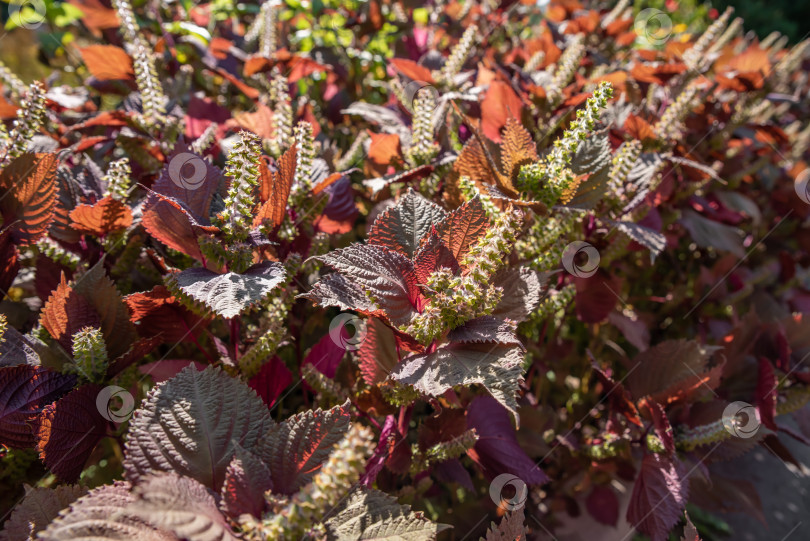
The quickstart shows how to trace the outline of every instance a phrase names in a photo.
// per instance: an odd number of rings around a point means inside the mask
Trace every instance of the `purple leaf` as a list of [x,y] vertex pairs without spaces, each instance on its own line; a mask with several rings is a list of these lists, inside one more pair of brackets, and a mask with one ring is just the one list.
[[475,428],[479,438],[474,447],[468,454],[483,470],[488,479],[492,479],[503,473],[511,473],[527,484],[542,484],[548,481],[548,477],[539,467],[535,461],[528,457],[518,443],[516,433],[507,410],[494,399],[487,396],[479,396],[471,403],[467,412],[467,428]]

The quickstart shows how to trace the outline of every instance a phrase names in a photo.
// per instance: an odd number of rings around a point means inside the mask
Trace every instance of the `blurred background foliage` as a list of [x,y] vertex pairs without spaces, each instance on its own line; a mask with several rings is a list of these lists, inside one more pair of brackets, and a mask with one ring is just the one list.
[[[71,3],[60,0],[1,0],[0,5],[0,17],[3,27],[0,31],[0,59],[26,82],[46,78],[55,64],[70,66],[70,59],[64,50],[75,40],[71,28],[83,14],[75,1]],[[747,29],[755,31],[761,39],[775,31],[788,36],[791,43],[796,43],[810,32],[810,0],[712,0],[708,2],[700,0],[634,0],[635,12],[648,8],[658,8],[672,18],[674,32],[686,39],[691,34],[700,32],[729,5],[735,8],[735,16],[743,17]],[[284,17],[292,20],[295,32],[288,38],[298,51],[314,51],[352,40],[349,31],[334,8],[349,3],[351,7],[369,0],[284,0],[288,9]],[[372,69],[384,69],[385,59],[390,56],[388,34],[394,32],[394,27],[384,26],[375,40],[354,61]],[[215,19],[223,20],[236,13],[258,11],[258,3],[243,3],[232,0],[214,0],[208,4]],[[413,6],[406,2],[411,7],[416,7],[413,15],[415,19],[428,17],[429,11],[424,7]],[[203,2],[184,0],[180,4],[188,9]],[[38,57],[46,51],[48,58]],[[109,4],[109,0],[99,0],[104,4]]]

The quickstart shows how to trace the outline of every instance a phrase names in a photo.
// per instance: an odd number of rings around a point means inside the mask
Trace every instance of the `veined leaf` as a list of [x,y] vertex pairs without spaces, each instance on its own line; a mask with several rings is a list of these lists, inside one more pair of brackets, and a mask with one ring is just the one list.
[[328,410],[310,410],[297,414],[273,427],[263,435],[255,451],[269,468],[271,473],[274,492],[282,494],[291,495],[310,482],[334,447],[348,431],[351,418],[344,406],[338,406]]
[[442,219],[436,226],[436,231],[443,242],[448,248],[457,261],[461,261],[475,242],[486,233],[489,223],[486,213],[479,199],[476,197],[466,202]]
[[664,541],[668,536],[670,530],[680,517],[688,500],[688,486],[683,465],[676,459],[669,459],[664,456],[655,454],[645,454],[639,474],[636,480],[627,513],[627,520],[641,532],[647,535],[654,541]]
[[174,472],[194,478],[213,490],[219,491],[226,477],[226,471],[238,446],[252,451],[260,437],[274,425],[266,406],[253,390],[243,383],[212,367],[197,372],[193,366],[186,368],[173,378],[155,387],[135,413],[129,429],[124,467],[127,478],[135,482],[151,472]]
[[42,153],[25,153],[8,164],[0,174],[0,213],[3,217],[4,227],[11,229],[14,238],[20,245],[29,245],[40,239],[46,232],[53,217],[56,200],[56,183],[55,179],[58,159],[56,154]]
[[391,372],[399,360],[396,338],[393,331],[378,318],[370,317],[367,321],[366,334],[357,353],[359,358],[360,370],[366,383],[373,385],[383,382]]
[[35,538],[37,533],[43,529],[58,516],[60,511],[68,506],[86,493],[87,488],[76,485],[61,485],[54,488],[32,487],[25,485],[26,493],[22,501],[16,505],[8,521],[4,523],[3,530],[0,534],[0,541],[21,541]]
[[434,539],[438,533],[448,528],[446,525],[434,523],[412,511],[409,506],[399,504],[396,499],[378,490],[361,488],[354,491],[346,498],[335,515],[326,521],[327,537],[330,541],[353,541],[368,540],[391,541],[429,541]]
[[100,318],[100,327],[105,340],[110,358],[116,358],[128,351],[137,338],[137,334],[133,325],[130,320],[129,312],[123,298],[112,281],[105,273],[103,261],[100,261],[72,284],[72,290],[90,303]]
[[91,384],[80,387],[45,408],[42,415],[37,434],[37,448],[43,461],[48,468],[61,479],[70,482],[75,482],[79,477],[88,458],[98,442],[107,434],[107,420],[101,415],[97,402],[101,386]]
[[434,230],[427,238],[419,249],[414,258],[414,265],[416,274],[420,284],[426,284],[431,274],[441,268],[446,268],[455,274],[459,271],[460,267],[456,259]]
[[126,482],[118,481],[111,485],[106,485],[93,490],[76,501],[48,526],[46,530],[40,533],[38,539],[45,541],[67,541],[71,540],[94,541],[119,541],[127,539],[136,539],[140,541],[176,541],[176,537],[167,532],[158,531],[133,513],[130,506],[136,500],[130,492],[130,485]]
[[466,322],[465,324],[450,331],[448,335],[448,340],[452,342],[502,344],[516,345],[522,348],[522,344],[515,333],[516,331],[516,325],[495,317],[485,315]]
[[385,211],[375,220],[368,235],[369,243],[380,245],[395,251],[409,258],[413,257],[417,250],[423,237],[430,231],[432,226],[444,218],[447,214],[443,209],[409,188],[396,204]]
[[167,246],[190,256],[200,261],[204,260],[197,239],[201,234],[218,232],[218,228],[214,226],[202,226],[179,201],[152,191],[145,204],[141,222],[148,233]]
[[501,300],[491,315],[499,318],[512,320],[518,322],[526,320],[539,304],[545,292],[545,286],[550,274],[535,271],[527,267],[503,269],[496,274],[494,281],[495,285],[504,289]]
[[421,299],[417,284],[417,279],[412,262],[402,254],[382,246],[354,244],[346,248],[336,250],[318,258],[360,286],[387,315],[392,322],[398,325],[407,324],[416,313],[416,309]]
[[276,287],[284,280],[285,272],[283,266],[279,262],[266,261],[253,266],[242,274],[231,272],[219,274],[203,268],[190,268],[171,275],[168,279],[172,282],[172,287],[177,288],[194,300],[201,303],[218,315],[225,318],[232,318],[249,309],[266,299]]
[[190,541],[234,541],[238,539],[232,532],[224,517],[218,510],[214,499],[205,487],[196,480],[173,473],[164,473],[150,476],[140,481],[133,489],[135,500],[130,507],[131,512],[158,529],[174,533],[178,538]]
[[517,414],[516,394],[523,375],[522,365],[523,355],[521,348],[497,344],[452,344],[428,354],[418,354],[405,358],[392,372],[391,377],[399,382],[411,385],[424,394],[436,397],[457,385],[482,384],[494,398],[515,415]]
[[579,175],[592,174],[607,166],[610,162],[611,158],[611,148],[608,135],[607,130],[603,130],[590,135],[580,143],[571,161],[570,168],[574,174]]
[[130,208],[125,204],[108,196],[92,205],[80,205],[70,212],[71,227],[82,234],[100,237],[112,232],[119,231],[128,227],[132,224],[132,214]]
[[271,171],[265,162],[261,161],[259,165],[260,179],[259,193],[262,203],[253,220],[253,226],[257,227],[267,220],[275,227],[280,226],[286,214],[287,204],[295,174],[297,149],[294,143],[281,157],[278,162],[276,171]]
[[628,236],[633,240],[650,250],[653,258],[660,254],[666,246],[666,238],[662,233],[633,222],[611,222],[617,229]]
[[524,524],[525,517],[522,506],[516,510],[509,513],[503,517],[497,526],[493,524],[487,532],[486,537],[481,541],[525,541],[526,537],[526,532]]
[[235,455],[226,471],[226,477],[222,489],[221,509],[230,517],[236,519],[243,514],[249,514],[260,519],[267,506],[264,494],[273,487],[270,471],[258,456],[238,446]]
[[0,441],[12,448],[20,448],[33,447],[36,442],[36,434],[39,423],[39,416],[46,406],[50,404],[72,389],[76,381],[76,376],[37,367],[24,365],[0,367]]
[[312,288],[309,292],[299,295],[300,298],[306,298],[323,307],[335,306],[343,310],[353,310],[365,314],[376,314],[383,318],[384,313],[377,305],[368,298],[362,288],[342,274],[336,272],[322,277]]
[[664,341],[637,355],[633,360],[634,370],[627,375],[626,386],[633,397],[637,400],[647,396],[664,405],[675,401],[682,400],[698,392],[706,391],[719,383],[720,371],[723,365],[709,366],[709,362],[714,352],[721,348],[714,346],[704,346],[693,340],[678,339]]
[[505,176],[510,179],[513,185],[522,166],[537,161],[539,158],[536,151],[536,146],[530,134],[517,119],[511,117],[507,120],[501,147],[502,168]]

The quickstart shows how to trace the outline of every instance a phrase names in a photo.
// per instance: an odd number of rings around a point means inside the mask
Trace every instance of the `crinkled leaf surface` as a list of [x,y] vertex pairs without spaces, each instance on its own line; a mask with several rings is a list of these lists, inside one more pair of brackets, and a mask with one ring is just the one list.
[[486,213],[478,197],[475,197],[450,213],[436,225],[436,230],[443,242],[448,248],[453,256],[460,262],[472,246],[486,231],[489,224]]
[[225,518],[218,510],[214,498],[203,485],[193,479],[172,473],[162,473],[142,479],[133,489],[135,500],[130,507],[131,512],[158,529],[175,533],[178,538],[190,541],[234,541],[238,539],[232,532]]
[[524,515],[523,506],[509,513],[503,517],[497,526],[493,524],[487,533],[483,541],[525,541],[526,537],[526,532],[524,524],[525,519]]
[[517,325],[492,316],[482,316],[474,319],[454,329],[448,335],[448,340],[452,342],[479,343],[504,344],[516,345],[522,347],[522,344],[515,333]]
[[395,498],[377,490],[361,488],[351,493],[345,500],[335,515],[326,521],[327,537],[330,541],[351,541],[368,540],[393,541],[428,541],[434,539],[439,532],[445,530],[448,526],[435,523],[413,512],[408,505],[400,505]]
[[262,435],[274,425],[266,406],[253,390],[240,381],[227,375],[220,370],[210,367],[198,372],[193,366],[186,368],[175,377],[153,388],[131,420],[126,446],[125,471],[127,478],[135,482],[151,472],[175,472],[194,478],[213,490],[219,491],[226,476],[226,472],[238,445],[251,451]]
[[422,239],[430,230],[432,226],[444,218],[447,213],[440,207],[414,191],[410,189],[400,199],[395,206],[389,208],[375,220],[368,235],[369,243],[384,246],[409,258],[413,257]]
[[607,131],[601,131],[589,135],[585,140],[581,141],[577,150],[572,159],[570,167],[574,174],[579,175],[592,174],[607,166],[611,158],[611,148]]
[[420,284],[426,284],[431,274],[441,268],[448,268],[453,274],[457,273],[460,267],[456,259],[437,234],[434,232],[427,237],[427,239],[418,250],[414,258],[414,265],[416,274]]
[[392,322],[398,325],[407,324],[416,313],[415,308],[419,301],[420,294],[417,284],[417,279],[413,264],[410,259],[401,254],[383,246],[354,244],[346,248],[335,250],[318,258],[360,286],[366,293],[372,297]]
[[309,410],[295,415],[277,425],[265,433],[255,451],[269,468],[271,473],[274,493],[292,495],[309,482],[330,454],[334,445],[339,442],[349,429],[350,417],[344,406],[338,406],[327,410]]
[[522,367],[523,353],[520,347],[497,344],[452,344],[438,349],[434,353],[413,355],[403,360],[391,373],[391,377],[399,382],[411,385],[421,392],[430,396],[439,396],[456,385],[482,384],[496,400],[515,415],[517,410],[516,395],[523,373]]
[[241,274],[232,272],[219,274],[204,268],[190,268],[172,275],[169,279],[181,290],[195,300],[201,303],[218,315],[225,318],[232,318],[249,309],[262,301],[283,281],[285,275],[284,266],[277,262],[266,261],[253,266]]
[[39,539],[46,541],[121,541],[128,540],[149,541],[177,541],[177,537],[168,532],[158,531],[133,513],[130,506],[136,499],[130,492],[130,485],[126,482],[118,481],[111,485],[106,485],[93,490],[88,494],[77,500],[44,530],[39,535]]
[[535,271],[527,267],[503,269],[497,273],[494,280],[495,285],[503,288],[503,294],[501,300],[491,315],[499,318],[508,319],[518,322],[524,321],[536,309],[545,293],[545,286],[549,275]]
[[306,298],[323,307],[335,306],[343,310],[352,310],[366,314],[378,312],[383,315],[382,310],[366,296],[363,290],[349,278],[337,272],[322,277],[309,292],[300,295],[300,297]]
[[91,205],[80,205],[70,212],[71,227],[82,234],[101,237],[111,232],[123,230],[132,224],[132,213],[129,207],[124,203],[108,196]]
[[45,528],[50,522],[58,516],[59,512],[85,494],[88,489],[77,485],[63,485],[52,488],[37,487],[33,488],[25,485],[26,493],[22,501],[16,505],[8,521],[3,524],[3,530],[0,534],[0,541],[23,541],[34,538],[38,532]]

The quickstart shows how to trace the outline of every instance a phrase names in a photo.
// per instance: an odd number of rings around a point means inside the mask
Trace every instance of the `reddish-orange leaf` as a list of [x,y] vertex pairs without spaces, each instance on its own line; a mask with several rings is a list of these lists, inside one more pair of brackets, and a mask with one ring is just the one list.
[[91,304],[71,288],[63,273],[59,286],[54,290],[42,309],[40,316],[40,323],[48,332],[57,341],[69,352],[71,351],[73,334],[87,326],[100,327],[100,317]]
[[655,83],[660,85],[664,85],[673,77],[682,73],[686,70],[686,65],[681,62],[676,63],[656,65],[636,63],[630,72],[630,74],[635,80],[640,82]]
[[109,233],[128,228],[132,223],[132,214],[130,208],[122,202],[108,196],[92,205],[80,205],[69,214],[72,221],[71,226],[82,234],[101,237]]
[[368,153],[368,159],[376,165],[386,166],[395,161],[402,159],[399,134],[380,134],[369,132],[370,142]]
[[92,45],[80,49],[80,53],[87,68],[93,76],[102,81],[119,80],[134,80],[135,75],[131,58],[122,48],[111,45]]
[[484,135],[495,142],[501,142],[500,130],[504,127],[509,118],[521,118],[522,101],[509,84],[496,80],[491,83],[481,104],[482,116],[482,130]]
[[100,30],[115,28],[120,27],[120,23],[115,10],[108,7],[99,0],[68,0],[68,3],[78,8],[82,11],[83,15],[81,19],[85,26],[92,32],[97,35],[101,35]]
[[257,227],[267,220],[275,227],[280,226],[286,214],[286,207],[295,173],[297,149],[295,144],[282,155],[277,164],[278,172],[271,172],[264,162],[260,163],[261,179],[261,185],[260,189],[265,201],[260,207],[254,218],[253,226]]
[[4,221],[4,225],[12,230],[15,241],[22,245],[32,244],[41,238],[46,232],[53,217],[56,195],[56,186],[55,177],[57,166],[57,155],[48,153],[26,153],[14,160],[4,168],[0,176],[0,211]]
[[13,242],[10,230],[5,230],[0,235],[0,294],[5,295],[19,272],[19,252]]
[[421,81],[432,84],[434,82],[433,77],[429,69],[416,63],[416,62],[407,59],[397,58],[392,58],[390,61],[397,71],[398,71],[407,77],[415,81]]
[[508,118],[501,148],[502,169],[506,177],[510,179],[513,185],[518,172],[523,165],[539,160],[536,150],[536,146],[530,134],[522,125],[519,121],[513,118]]
[[655,135],[650,124],[647,121],[636,115],[631,113],[627,118],[624,127],[628,134],[634,138],[642,141],[655,139]]
[[272,121],[273,113],[270,108],[262,104],[258,104],[256,110],[252,112],[246,112],[234,114],[233,118],[226,121],[226,126],[232,127],[236,126],[252,132],[265,139],[273,137]]

